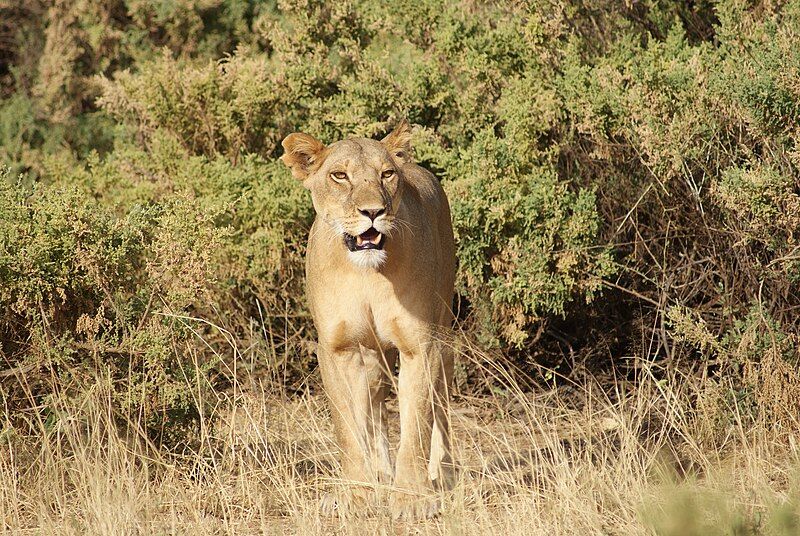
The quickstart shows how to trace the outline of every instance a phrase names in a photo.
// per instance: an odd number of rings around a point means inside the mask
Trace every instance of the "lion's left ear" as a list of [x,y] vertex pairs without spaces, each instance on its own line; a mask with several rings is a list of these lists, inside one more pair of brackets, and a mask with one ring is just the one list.
[[404,162],[412,162],[411,133],[411,126],[404,118],[395,128],[391,133],[380,141],[386,148],[392,156]]

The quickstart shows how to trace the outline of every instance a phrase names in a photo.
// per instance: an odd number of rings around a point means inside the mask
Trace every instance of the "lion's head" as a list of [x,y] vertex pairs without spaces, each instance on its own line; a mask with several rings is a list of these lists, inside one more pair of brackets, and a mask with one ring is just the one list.
[[396,213],[403,188],[403,165],[410,161],[410,127],[404,120],[394,131],[381,141],[364,138],[350,138],[327,146],[308,134],[292,133],[281,142],[285,152],[281,159],[311,192],[312,201],[319,218],[341,241],[342,246],[348,250],[348,256],[353,263],[364,268],[379,268],[388,257],[384,248],[396,226]]

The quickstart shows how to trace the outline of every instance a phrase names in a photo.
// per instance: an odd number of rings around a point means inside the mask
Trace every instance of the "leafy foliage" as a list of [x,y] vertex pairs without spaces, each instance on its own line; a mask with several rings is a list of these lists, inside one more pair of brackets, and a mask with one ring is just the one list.
[[[579,2],[464,3],[427,0],[328,2],[266,2],[225,0],[74,2],[41,2],[0,10],[17,24],[1,27],[0,54],[11,67],[0,73],[0,163],[10,168],[2,192],[0,268],[0,339],[7,366],[41,371],[104,367],[119,380],[130,410],[146,412],[155,427],[165,408],[184,407],[179,420],[199,414],[184,382],[189,361],[208,387],[223,387],[230,336],[270,358],[251,367],[254,377],[279,373],[301,378],[309,366],[313,333],[304,305],[302,285],[303,243],[313,215],[306,193],[276,161],[284,135],[303,130],[328,142],[351,135],[380,136],[403,116],[415,124],[416,159],[439,175],[451,199],[459,260],[460,321],[484,344],[496,346],[526,365],[535,356],[575,364],[575,350],[586,360],[636,354],[702,364],[712,353],[734,355],[727,339],[757,306],[770,320],[769,329],[791,340],[797,332],[797,239],[800,58],[796,32],[800,11],[797,2],[750,7],[739,2],[646,2],[597,6]],[[2,394],[10,407],[25,408],[25,396],[4,384]],[[776,342],[775,355],[788,356],[794,346]]]

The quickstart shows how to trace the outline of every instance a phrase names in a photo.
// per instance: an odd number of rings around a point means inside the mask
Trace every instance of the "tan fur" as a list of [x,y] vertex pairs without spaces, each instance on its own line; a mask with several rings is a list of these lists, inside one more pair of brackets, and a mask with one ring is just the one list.
[[[454,478],[446,408],[453,366],[452,352],[442,339],[450,329],[455,266],[454,244],[448,202],[436,177],[411,161],[410,127],[404,122],[382,141],[360,138],[339,141],[327,147],[306,134],[292,134],[285,139],[283,160],[310,191],[317,216],[310,233],[306,261],[307,295],[319,338],[318,358],[324,386],[330,401],[346,490],[323,500],[323,509],[333,514],[366,509],[376,482],[394,482],[390,505],[396,518],[417,519],[435,515],[439,508],[433,489],[450,487]],[[393,377],[392,372],[399,355],[400,367],[398,386],[401,432],[395,468],[392,463],[388,444],[385,399]],[[355,236],[372,227],[387,236],[383,254],[347,250],[342,236],[345,232]],[[374,221],[358,210],[385,210]],[[334,172],[347,173],[347,181],[334,181]],[[389,169],[397,170],[389,180],[380,174]]]

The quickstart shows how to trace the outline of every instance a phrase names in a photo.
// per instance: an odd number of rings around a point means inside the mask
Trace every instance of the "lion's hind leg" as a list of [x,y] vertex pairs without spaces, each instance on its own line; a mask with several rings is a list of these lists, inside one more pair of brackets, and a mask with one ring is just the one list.
[[454,362],[452,349],[445,344],[440,343],[442,358],[442,374],[437,376],[438,385],[434,386],[433,392],[434,420],[432,432],[430,456],[428,472],[435,489],[442,491],[448,491],[454,487],[457,476],[452,456],[450,433],[449,406],[450,392],[452,381]]

